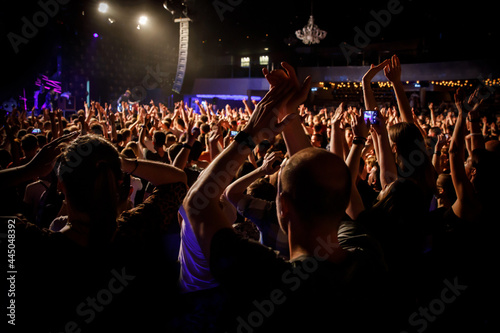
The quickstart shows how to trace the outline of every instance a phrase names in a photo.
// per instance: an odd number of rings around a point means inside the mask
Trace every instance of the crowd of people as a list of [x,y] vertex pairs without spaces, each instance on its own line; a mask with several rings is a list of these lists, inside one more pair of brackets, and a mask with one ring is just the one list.
[[[495,309],[497,272],[495,268],[499,215],[496,205],[500,202],[500,117],[482,106],[488,96],[478,87],[470,92],[459,87],[449,108],[434,100],[425,110],[411,107],[401,81],[401,66],[396,55],[369,69],[362,79],[364,105],[339,104],[336,108],[309,109],[303,104],[310,90],[311,77],[299,82],[292,66],[284,62],[281,70],[262,70],[271,88],[259,103],[243,101],[240,108],[219,108],[196,101],[196,110],[179,101],[172,110],[161,104],[122,104],[121,113],[94,101],[66,119],[61,110],[45,110],[38,116],[24,109],[2,114],[0,160],[1,214],[15,220],[16,310],[15,328],[22,331],[53,332],[147,331],[158,332],[316,332],[322,330],[345,332],[449,332],[461,329],[477,332],[492,332],[500,327]],[[394,106],[381,105],[374,97],[370,81],[382,70],[391,83],[395,98]]]

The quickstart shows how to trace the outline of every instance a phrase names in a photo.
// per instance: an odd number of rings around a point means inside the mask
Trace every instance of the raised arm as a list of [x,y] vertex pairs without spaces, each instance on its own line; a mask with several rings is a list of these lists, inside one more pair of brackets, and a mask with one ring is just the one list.
[[440,157],[442,148],[445,145],[446,141],[444,134],[440,134],[437,139],[438,139],[434,147],[434,149],[432,159],[432,163],[438,175],[442,172],[441,159]]
[[73,132],[52,140],[43,147],[40,150],[28,164],[22,166],[1,170],[0,171],[0,189],[4,189],[21,184],[34,178],[46,176],[53,170],[57,156],[61,153],[60,144],[71,141],[77,137],[78,132]]
[[288,100],[294,92],[292,87],[287,83],[271,88],[257,106],[245,127],[228,147],[220,153],[214,161],[203,171],[186,196],[183,204],[194,233],[206,258],[210,258],[210,246],[212,238],[216,232],[224,228],[231,228],[232,223],[223,212],[220,203],[220,197],[235,175],[239,167],[246,159],[252,148],[261,140],[273,137],[282,130],[291,117],[287,117],[278,123],[278,111]]
[[186,167],[187,161],[193,145],[200,134],[198,127],[193,130],[194,120],[196,119],[192,118],[187,125],[187,129],[185,133],[186,135],[186,142],[184,142],[182,148],[177,155],[172,164],[176,167],[182,170]]
[[359,171],[359,166],[362,153],[369,131],[368,127],[363,118],[362,111],[358,115],[353,115],[351,123],[354,137],[352,147],[346,160],[346,162],[351,174],[351,197],[346,212],[352,219],[356,219],[359,214],[364,210],[363,202],[356,185]]
[[298,112],[298,108],[306,99],[309,92],[312,77],[308,76],[301,85],[298,80],[294,68],[286,62],[282,62],[281,64],[285,70],[274,70],[270,72],[265,68],[263,69],[263,73],[270,84],[271,88],[278,84],[280,85],[285,84],[289,85],[294,89],[295,93],[282,108],[279,115],[280,119],[282,119],[287,115],[293,115],[289,123],[283,131],[283,135],[289,156],[290,156],[303,149],[311,147],[311,142],[303,130],[301,121]]
[[344,103],[342,102],[336,110],[332,119],[331,124],[331,134],[330,147],[330,151],[342,158],[344,157],[344,145],[345,137],[344,132],[341,127],[341,124],[343,120],[344,110]]
[[393,55],[390,62],[384,67],[384,73],[388,80],[392,83],[393,89],[395,93],[400,114],[403,122],[413,123],[413,119],[411,111],[411,107],[405,92],[403,84],[401,80],[401,67],[399,59],[396,55]]
[[377,122],[371,124],[376,134],[374,138],[374,145],[377,147],[374,152],[378,153],[377,158],[380,168],[380,179],[382,188],[385,188],[385,186],[390,184],[397,179],[397,168],[392,148],[390,144],[384,116],[379,112],[379,117],[376,118]]
[[428,105],[430,112],[430,123],[431,127],[434,127],[436,122],[435,119],[435,108],[433,103],[431,103]]
[[112,112],[110,112],[108,119],[110,127],[111,127],[111,141],[113,142],[117,142],[117,138],[116,123],[115,124],[116,117],[114,113]]
[[[228,186],[225,191],[224,194],[228,200],[233,206],[237,207],[240,200],[245,197],[245,189],[256,180],[264,176],[273,174],[279,170],[280,166],[280,161],[278,155],[274,152],[266,155],[262,165],[251,172],[239,178]],[[278,162],[276,166],[274,162]]]
[[452,206],[453,211],[457,217],[469,220],[474,218],[479,211],[479,204],[472,184],[468,178],[465,169],[465,134],[466,130],[465,125],[465,119],[466,115],[464,111],[463,98],[464,94],[460,87],[454,95],[458,114],[457,120],[451,140],[449,150],[450,174],[451,172],[452,180],[458,198]]
[[121,156],[121,161],[122,171],[147,180],[155,186],[163,185],[173,183],[181,182],[187,184],[187,176],[183,170],[171,165],[165,163],[153,161],[145,160],[131,159]]
[[362,83],[363,93],[365,108],[368,110],[374,110],[378,107],[374,96],[373,91],[371,88],[371,82],[376,75],[378,73],[388,64],[390,60],[386,59],[378,65],[376,66],[372,64],[369,70],[365,74],[362,79]]
[[485,145],[484,138],[481,130],[479,108],[482,103],[483,103],[484,99],[477,99],[478,91],[477,88],[473,94],[469,97],[467,105],[462,105],[470,110],[467,117],[470,127],[471,152],[479,148],[485,149]]

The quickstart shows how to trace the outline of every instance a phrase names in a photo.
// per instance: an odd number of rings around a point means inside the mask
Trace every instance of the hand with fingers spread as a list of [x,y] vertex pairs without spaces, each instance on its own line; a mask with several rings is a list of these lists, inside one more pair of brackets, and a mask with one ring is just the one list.
[[244,132],[251,136],[254,142],[259,142],[264,139],[270,139],[282,131],[285,126],[295,114],[289,114],[279,120],[279,110],[283,108],[290,100],[295,92],[294,88],[290,83],[285,81],[284,83],[272,87],[265,96],[257,105],[243,131]]
[[8,188],[36,178],[48,175],[53,169],[57,158],[61,152],[61,145],[74,139],[80,134],[76,131],[62,136],[55,139],[43,146],[28,164],[18,167],[0,170],[0,188]]
[[344,102],[342,102],[337,108],[331,120],[332,125],[334,129],[338,129],[340,130],[344,114]]
[[286,62],[281,62],[283,69],[270,71],[263,69],[263,73],[270,84],[271,90],[285,86],[289,87],[291,96],[279,109],[278,119],[282,121],[286,117],[293,116],[290,120],[288,125],[283,130],[283,136],[290,156],[299,151],[306,148],[311,147],[311,142],[304,132],[298,111],[299,107],[306,99],[310,89],[311,79],[309,75],[301,85],[296,75],[294,68]]
[[280,156],[277,152],[273,151],[273,152],[266,154],[262,163],[261,168],[265,173],[267,175],[271,175],[277,172],[280,168],[280,167],[282,160]]
[[384,73],[387,79],[392,83],[401,81],[401,65],[399,59],[396,55],[393,55],[390,60],[384,68]]
[[302,85],[299,82],[294,69],[291,65],[285,62],[280,63],[284,69],[274,70],[270,72],[265,67],[263,70],[263,74],[268,81],[271,87],[271,89],[282,84],[290,84],[294,92],[292,96],[285,105],[285,108],[280,115],[281,119],[287,114],[298,112],[298,108],[306,99],[310,88],[311,80],[310,76],[306,77]]
[[390,60],[384,68],[384,73],[387,79],[392,83],[393,89],[395,93],[398,106],[400,112],[401,120],[404,122],[413,123],[414,121],[411,112],[411,107],[405,92],[403,85],[401,81],[401,66],[400,61],[397,55],[393,55]]
[[369,110],[374,110],[377,105],[371,86],[371,83],[374,77],[389,63],[390,59],[387,59],[377,65],[371,65],[369,69],[364,75],[362,79],[362,84],[364,101],[365,107]]
[[390,61],[390,59],[386,59],[379,64],[377,65],[371,64],[370,68],[369,69],[364,75],[362,79],[363,83],[370,83],[374,77],[388,65]]

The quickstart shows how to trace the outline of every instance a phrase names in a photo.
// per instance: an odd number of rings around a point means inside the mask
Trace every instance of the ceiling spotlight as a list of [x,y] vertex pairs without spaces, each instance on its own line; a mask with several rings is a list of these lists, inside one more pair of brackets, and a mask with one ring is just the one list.
[[93,36],[94,38],[98,38],[100,36],[96,33],[94,33]]
[[137,26],[137,30],[140,30],[141,28],[140,24],[138,25]]
[[116,21],[114,19],[110,17],[109,19],[108,17],[108,21],[111,25],[112,24]]
[[106,13],[108,11],[109,7],[107,3],[100,3],[98,7],[98,11],[102,13]]
[[143,25],[147,23],[148,19],[146,16],[142,16],[138,19],[140,20],[138,21],[140,25]]

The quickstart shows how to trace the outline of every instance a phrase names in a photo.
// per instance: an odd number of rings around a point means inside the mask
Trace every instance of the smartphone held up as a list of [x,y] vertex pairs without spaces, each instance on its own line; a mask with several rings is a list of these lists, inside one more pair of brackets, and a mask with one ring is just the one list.
[[364,111],[364,119],[365,123],[370,124],[377,124],[378,122],[378,120],[379,114],[377,110],[371,111],[373,110],[368,110]]

